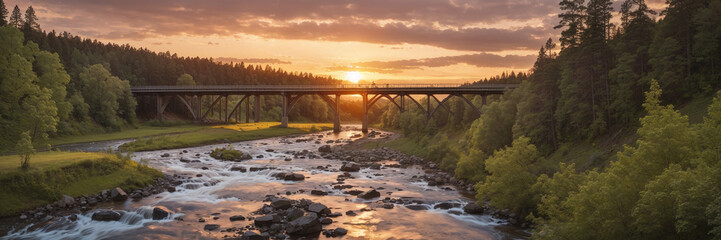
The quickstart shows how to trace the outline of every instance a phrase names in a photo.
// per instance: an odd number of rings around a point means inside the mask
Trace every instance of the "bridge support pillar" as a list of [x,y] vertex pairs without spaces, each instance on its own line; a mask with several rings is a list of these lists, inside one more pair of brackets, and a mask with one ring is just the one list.
[[404,113],[406,108],[405,105],[405,95],[401,94],[400,95],[400,113]]
[[203,116],[202,107],[202,95],[198,95],[197,98],[197,108],[196,121],[202,122],[202,114]]
[[336,94],[335,103],[335,109],[334,124],[334,128],[333,132],[335,133],[339,133],[341,131],[340,118],[340,94]]
[[163,100],[163,96],[159,95],[157,95],[156,98],[156,119],[161,120],[163,119]]
[[288,126],[288,98],[286,94],[282,94],[282,112],[281,127],[287,128]]
[[254,104],[254,121],[257,122],[255,123],[260,122],[260,95],[255,95]]
[[367,93],[363,93],[362,96],[362,106],[363,104],[362,111],[362,131],[363,133],[367,133],[368,131],[368,102]]
[[431,99],[432,95],[428,94],[426,100],[426,111],[427,119],[430,120],[432,115],[431,114]]
[[249,123],[250,119],[250,112],[251,114],[250,107],[250,98],[248,97],[246,101],[245,107],[246,109],[245,119],[245,123]]
[[482,105],[486,105],[487,103],[487,96],[488,95],[485,94],[481,95],[482,99]]

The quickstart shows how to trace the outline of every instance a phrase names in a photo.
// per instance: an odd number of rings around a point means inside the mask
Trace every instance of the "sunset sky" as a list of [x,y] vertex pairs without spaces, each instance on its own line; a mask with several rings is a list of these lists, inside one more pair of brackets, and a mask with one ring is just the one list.
[[[217,60],[259,64],[282,68],[288,71],[300,71],[332,76],[341,79],[353,78],[381,83],[387,82],[434,83],[468,82],[510,71],[526,71],[531,67],[540,46],[551,36],[555,42],[560,31],[552,29],[558,22],[558,0],[373,0],[357,1],[321,0],[288,1],[270,0],[240,1],[227,0],[205,1],[131,0],[116,1],[96,0],[5,0],[7,8],[11,10],[17,4],[23,12],[30,4],[34,7],[44,30],[67,31],[76,35],[158,51],[176,53],[181,56],[211,57]],[[663,8],[663,0],[646,1],[653,8]],[[613,5],[615,10],[619,10],[620,0]]]

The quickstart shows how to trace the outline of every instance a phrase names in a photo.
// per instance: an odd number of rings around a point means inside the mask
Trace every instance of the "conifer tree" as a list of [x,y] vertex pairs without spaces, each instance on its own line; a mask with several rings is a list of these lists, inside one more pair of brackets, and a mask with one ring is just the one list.
[[29,6],[25,14],[25,21],[22,28],[35,31],[40,31],[40,26],[38,22],[38,19],[32,6]]
[[18,29],[22,27],[24,23],[22,17],[19,7],[16,5],[9,19],[9,25],[18,28]]
[[7,19],[6,19],[9,12],[8,11],[3,0],[0,0],[0,27],[4,26],[8,24]]

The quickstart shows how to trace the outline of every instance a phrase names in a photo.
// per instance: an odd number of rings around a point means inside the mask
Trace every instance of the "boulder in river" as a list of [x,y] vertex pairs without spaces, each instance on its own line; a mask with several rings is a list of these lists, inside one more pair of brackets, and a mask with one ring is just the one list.
[[232,222],[235,221],[241,221],[247,219],[244,216],[240,215],[233,215],[235,216],[231,216],[229,220]]
[[282,210],[290,208],[292,204],[292,202],[290,199],[284,198],[276,198],[271,201],[271,207],[275,208],[276,209],[282,209]]
[[473,202],[471,202],[464,206],[463,209],[464,211],[469,214],[483,214],[484,211],[482,207],[480,207],[477,203]]
[[264,240],[265,238],[253,231],[245,231],[240,238],[242,240]]
[[330,145],[324,145],[320,147],[319,147],[318,151],[324,153],[326,153],[331,152],[331,148]]
[[328,214],[330,214],[330,210],[324,205],[320,203],[313,203],[308,206],[308,211],[311,212],[315,213],[319,215]]
[[99,221],[117,221],[121,219],[122,215],[120,212],[109,210],[100,210],[92,214],[92,220]]
[[367,199],[371,199],[375,198],[380,197],[380,193],[374,189],[367,191],[362,193],[357,196],[360,198]]
[[71,197],[67,195],[63,195],[59,201],[58,202],[58,206],[62,208],[69,207],[70,207],[75,204],[75,200]]
[[152,219],[155,220],[159,220],[168,218],[169,215],[173,213],[170,210],[163,206],[157,206],[153,208]]
[[289,173],[291,174],[287,174],[284,176],[284,180],[293,181],[300,181],[305,180],[305,176],[303,174],[295,173]]
[[424,205],[417,204],[414,204],[410,205],[406,205],[405,207],[412,210],[428,210],[428,207]]
[[328,192],[327,192],[320,190],[312,190],[311,193],[311,195],[322,196],[328,195]]
[[341,166],[340,170],[346,172],[357,172],[360,170],[360,166],[358,164],[352,163],[346,163]]
[[316,214],[309,214],[299,218],[288,223],[286,230],[287,233],[293,235],[303,235],[317,233],[322,230],[322,226],[319,221],[319,219]]
[[348,231],[346,229],[342,228],[337,228],[333,230],[332,235],[332,236],[336,237],[334,236],[341,236],[346,235]]
[[123,201],[127,199],[128,197],[128,196],[124,190],[118,187],[117,187],[113,189],[110,195],[111,199],[112,199],[115,201]]
[[217,229],[221,227],[217,224],[207,224],[204,226],[204,230],[207,231],[212,231]]
[[271,226],[274,222],[280,222],[280,218],[279,216],[274,214],[269,214],[271,215],[267,215],[260,217],[255,218],[254,221],[255,226],[260,228],[263,227],[267,227]]

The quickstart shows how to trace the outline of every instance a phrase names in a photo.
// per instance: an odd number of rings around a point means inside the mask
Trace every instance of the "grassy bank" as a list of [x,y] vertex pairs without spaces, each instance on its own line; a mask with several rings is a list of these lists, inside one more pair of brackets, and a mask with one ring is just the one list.
[[246,141],[287,135],[300,134],[332,129],[332,124],[289,124],[289,128],[280,128],[278,122],[263,122],[261,123],[249,123],[215,126],[186,132],[169,136],[159,136],[142,138],[135,141],[124,144],[120,146],[120,150],[133,152],[165,149],[171,149],[198,146],[228,142]]
[[146,166],[140,165],[126,157],[112,154],[102,153],[64,152],[51,151],[38,153],[31,158],[30,169],[24,170],[19,168],[19,159],[18,155],[0,156],[0,203],[0,216],[6,216],[19,213],[21,211],[48,204],[56,201],[63,195],[68,195],[74,197],[87,194],[94,194],[103,190],[115,187],[120,187],[127,190],[131,190],[149,185],[155,178],[163,176],[161,172]]
[[79,143],[126,139],[145,137],[159,135],[193,131],[206,128],[210,128],[210,126],[196,125],[159,126],[153,126],[145,124],[142,124],[136,128],[124,130],[123,131],[107,133],[97,133],[74,136],[68,136],[50,139],[50,144],[54,146],[59,145]]

